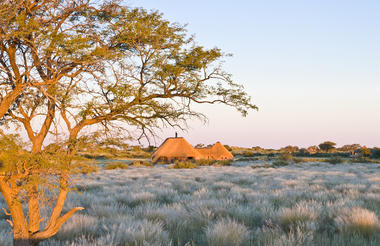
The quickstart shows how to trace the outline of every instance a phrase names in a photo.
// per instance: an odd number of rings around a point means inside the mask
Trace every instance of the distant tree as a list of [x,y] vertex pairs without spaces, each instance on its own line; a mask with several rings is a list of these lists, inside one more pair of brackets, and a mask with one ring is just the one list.
[[252,150],[253,151],[259,153],[265,152],[264,151],[264,149],[259,146],[256,146],[251,148]]
[[380,158],[380,148],[375,147],[375,148],[372,149],[372,152],[371,157],[374,158]]
[[345,145],[338,149],[341,151],[348,152],[355,152],[353,151],[358,150],[362,148],[360,144],[352,144],[350,145]]
[[200,144],[196,144],[195,147],[196,148],[203,148],[206,146],[204,144],[198,143]]
[[289,153],[293,153],[298,151],[299,149],[299,147],[295,146],[289,146],[291,145],[287,146],[283,148],[280,149],[281,152]]
[[[72,161],[81,144],[88,142],[82,131],[87,130],[86,135],[93,129],[101,130],[106,134],[117,130],[137,139],[153,137],[158,128],[165,126],[185,128],[187,120],[194,118],[202,119],[206,117],[193,109],[193,104],[223,104],[236,108],[244,117],[249,110],[257,109],[241,86],[233,82],[230,75],[221,68],[221,61],[225,56],[219,48],[207,49],[198,45],[188,36],[184,27],[165,20],[160,13],[128,8],[113,1],[69,0],[4,0],[0,6],[0,115],[4,129],[22,129],[27,133],[28,141],[25,145],[7,131],[1,131],[0,146],[0,189],[8,208],[6,212],[13,219],[9,221],[13,229],[14,245],[37,245],[42,241],[55,235],[66,220],[83,207],[73,208],[62,214],[66,196],[70,190],[71,174],[77,172],[80,167],[77,161]],[[46,207],[46,196],[55,201],[45,217],[41,213],[41,207]],[[47,137],[56,136],[56,143],[45,150],[43,146]],[[47,218],[46,226],[40,228],[43,217]]]
[[310,154],[308,150],[305,148],[301,148],[300,150],[299,148],[299,153],[302,155],[309,155]]
[[307,149],[310,154],[318,153],[319,149],[318,146],[311,146],[307,148]]
[[330,141],[326,141],[318,145],[321,150],[325,152],[329,152],[331,150],[335,148],[336,143]]
[[371,154],[371,150],[365,146],[363,146],[360,151],[361,151],[362,158],[363,157],[369,157]]

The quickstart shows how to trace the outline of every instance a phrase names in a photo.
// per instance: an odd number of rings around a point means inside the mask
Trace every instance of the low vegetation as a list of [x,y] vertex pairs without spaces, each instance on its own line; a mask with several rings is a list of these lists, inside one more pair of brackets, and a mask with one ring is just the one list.
[[122,162],[111,162],[107,163],[104,167],[105,170],[122,169],[127,169],[128,167],[128,165],[126,163]]
[[[272,168],[269,162],[245,163],[239,162],[230,166],[217,167],[205,166],[189,170],[181,169],[168,169],[166,165],[160,165],[153,168],[141,168],[118,169],[105,171],[101,169],[96,173],[89,175],[78,175],[77,192],[69,193],[66,207],[82,204],[87,208],[66,223],[58,234],[41,245],[47,246],[120,245],[198,246],[207,245],[274,246],[289,245],[316,246],[324,245],[339,246],[353,245],[368,246],[380,245],[380,208],[379,204],[380,188],[380,165],[375,163],[365,163],[326,165],[326,163],[312,163],[306,162],[301,165],[291,162],[281,168]],[[0,245],[8,246],[12,245],[10,227],[4,219],[8,218],[3,212],[0,216]],[[192,162],[177,162],[176,166],[187,167],[196,164]],[[5,206],[4,200],[0,197],[0,206]]]
[[131,166],[136,167],[153,167],[154,165],[151,161],[137,160],[135,162],[134,160],[131,164]]
[[198,167],[194,162],[188,161],[175,161],[175,163],[173,165],[169,166],[169,168],[174,169],[191,169],[198,168]]

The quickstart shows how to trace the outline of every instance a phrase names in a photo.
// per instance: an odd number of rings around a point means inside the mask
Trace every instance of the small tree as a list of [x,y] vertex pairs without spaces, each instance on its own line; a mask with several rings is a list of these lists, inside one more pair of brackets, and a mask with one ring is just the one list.
[[361,156],[364,157],[369,157],[371,154],[371,149],[370,149],[365,146],[363,146],[360,151],[361,151]]
[[328,152],[333,149],[335,148],[336,143],[329,141],[325,141],[327,142],[324,142],[318,145],[321,150],[327,153]]
[[[82,132],[91,125],[107,134],[117,130],[137,139],[154,137],[156,129],[166,126],[184,129],[189,118],[205,118],[202,114],[193,110],[193,104],[210,104],[221,103],[235,108],[245,116],[250,109],[257,109],[241,86],[233,82],[230,75],[223,70],[220,62],[224,55],[219,48],[207,49],[196,44],[183,27],[163,19],[160,13],[128,8],[113,2],[93,3],[89,0],[17,0],[7,1],[1,5],[0,47],[1,103],[8,102],[8,98],[12,98],[18,83],[22,89],[13,103],[5,103],[6,111],[2,116],[2,124],[13,129],[24,129],[28,136],[28,142],[23,144],[8,132],[2,131],[0,159],[0,188],[8,207],[7,214],[13,218],[9,221],[13,229],[14,245],[36,245],[57,233],[64,222],[82,207],[73,208],[65,214],[61,214],[71,182],[71,175],[82,167],[75,154],[83,141]],[[54,135],[56,139],[55,143],[44,149],[45,139]],[[41,207],[48,204],[52,205],[49,214],[41,215]],[[45,227],[40,228],[44,215],[48,218]],[[28,208],[25,214],[23,206]]]

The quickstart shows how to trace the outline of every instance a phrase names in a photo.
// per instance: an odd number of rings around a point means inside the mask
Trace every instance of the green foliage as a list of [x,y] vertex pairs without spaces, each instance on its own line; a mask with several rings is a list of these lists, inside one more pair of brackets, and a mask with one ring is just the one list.
[[216,162],[215,160],[209,159],[199,159],[201,160],[196,160],[196,164],[200,166],[209,166]]
[[263,163],[265,164],[252,165],[251,168],[255,169],[260,168],[271,168],[272,166],[267,163]]
[[374,158],[380,158],[380,148],[374,148],[372,151],[371,157]]
[[115,161],[117,162],[111,162],[107,163],[104,167],[105,170],[122,169],[127,169],[128,167],[129,166],[126,163],[122,162]]
[[321,150],[327,152],[328,152],[336,147],[333,147],[337,144],[335,143],[330,141],[326,141],[318,145]]
[[305,158],[293,158],[293,162],[298,163],[302,163],[307,161],[307,159]]
[[281,160],[277,160],[273,162],[272,165],[272,166],[277,167],[281,167],[286,166],[290,164],[288,161]]
[[344,162],[344,159],[337,157],[333,157],[329,158],[326,158],[324,161],[331,164],[339,164]]
[[371,154],[371,150],[368,148],[364,146],[364,147],[361,148],[361,153],[362,157],[369,157]]
[[231,166],[232,164],[232,160],[218,160],[218,161],[213,164],[213,165],[218,166]]
[[198,168],[198,167],[195,163],[188,161],[175,161],[174,165],[170,166],[170,168],[175,169],[191,169]]

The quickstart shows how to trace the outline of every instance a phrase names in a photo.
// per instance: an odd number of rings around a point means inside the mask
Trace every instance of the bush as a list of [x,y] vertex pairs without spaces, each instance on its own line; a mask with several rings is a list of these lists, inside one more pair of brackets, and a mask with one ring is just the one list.
[[326,162],[332,164],[337,164],[342,163],[345,161],[341,158],[337,157],[331,157],[333,158],[328,158],[324,160]]
[[277,167],[286,166],[290,164],[289,162],[281,160],[277,160],[275,161],[271,164],[275,167]]
[[288,153],[281,153],[279,157],[277,158],[281,161],[292,161],[294,158],[292,154]]
[[128,165],[126,163],[122,162],[109,162],[111,163],[107,163],[104,167],[105,170],[122,169],[127,169],[128,167]]
[[194,163],[189,161],[175,161],[174,165],[170,166],[170,168],[177,169],[191,169],[199,167]]
[[375,148],[372,150],[371,157],[374,158],[380,158],[380,148]]
[[79,168],[79,172],[82,174],[88,174],[98,172],[99,168],[96,164],[92,163],[81,163]]
[[137,167],[152,167],[154,166],[152,162],[148,161],[143,161],[139,160],[137,161],[133,161],[131,164],[132,166]]
[[367,237],[371,236],[376,235],[380,232],[380,224],[379,220],[374,212],[358,207],[351,209],[345,209],[342,214],[338,216],[335,220],[339,230],[343,232],[350,233],[357,233]]
[[232,164],[232,160],[220,160],[216,162],[212,165],[217,166],[231,166]]
[[304,158],[295,158],[292,160],[296,163],[301,163],[306,162],[306,159]]
[[196,163],[197,165],[202,166],[208,166],[212,165],[215,161],[216,160],[206,159],[199,159],[201,160],[197,160]]
[[263,163],[265,164],[252,165],[251,168],[255,169],[258,168],[271,168],[271,166],[267,163]]

